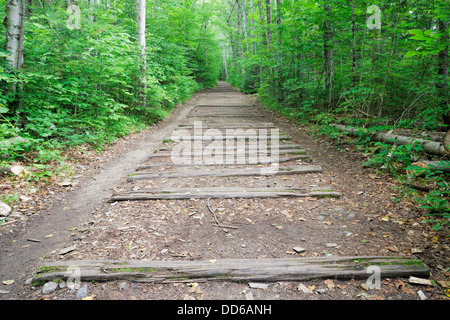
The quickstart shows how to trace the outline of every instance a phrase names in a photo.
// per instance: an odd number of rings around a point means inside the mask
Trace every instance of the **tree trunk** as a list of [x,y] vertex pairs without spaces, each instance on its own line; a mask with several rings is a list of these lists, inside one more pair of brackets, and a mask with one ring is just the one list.
[[325,8],[324,35],[324,46],[323,50],[324,58],[324,66],[325,88],[325,93],[326,101],[325,105],[328,105],[328,108],[332,108],[334,103],[333,98],[333,84],[334,72],[333,49],[332,43],[333,39],[333,24],[331,19],[332,5],[330,4],[325,4]]
[[[18,71],[22,68],[24,61],[24,45],[25,15],[25,0],[6,0],[6,16],[3,22],[6,32],[6,39],[4,49],[10,53],[10,55],[6,57],[7,62],[14,71]],[[16,83],[14,83],[7,87],[6,94],[15,95],[19,89]],[[11,113],[15,113],[20,107],[21,102],[16,100],[9,105]]]
[[242,13],[243,22],[244,32],[244,36],[245,36],[244,40],[247,41],[248,37],[249,39],[248,26],[247,15],[246,11],[246,7],[245,0],[243,0],[241,1]]
[[[448,76],[449,62],[448,60],[449,48],[448,44],[443,50],[439,52],[438,57],[438,74],[439,78],[436,86],[438,90],[439,100],[439,106],[442,110],[442,114],[443,120],[446,125],[450,126],[449,94],[448,89]],[[444,33],[443,37],[441,39],[442,42],[447,42],[447,37],[446,33],[445,33],[449,23],[443,21],[439,18],[438,24],[439,32]]]
[[254,10],[254,5],[253,0],[250,0],[251,19],[252,29],[252,40],[253,38],[252,44],[253,54],[256,55],[256,45],[255,40],[256,36],[255,27]]
[[276,78],[277,78],[276,82],[277,96],[278,99],[282,99],[282,93],[281,89],[282,85],[282,62],[283,58],[282,43],[282,33],[281,29],[282,19],[281,8],[282,0],[276,0],[276,13],[277,35],[277,73]]
[[355,88],[356,86],[357,81],[356,70],[356,30],[355,15],[354,11],[355,7],[355,0],[353,0],[352,3],[352,87]]
[[4,49],[10,52],[10,54],[7,58],[11,67],[16,70],[21,70],[23,63],[24,27],[25,4],[25,0],[7,0],[6,5],[6,16],[4,22],[5,27],[6,31],[6,38],[5,45]]
[[146,91],[147,87],[146,80],[146,38],[145,34],[146,28],[146,4],[145,0],[136,0],[135,4],[136,8],[136,22],[138,31],[138,35],[140,51],[141,67],[140,83],[141,91],[140,93],[141,97],[141,105],[144,109],[146,106]]

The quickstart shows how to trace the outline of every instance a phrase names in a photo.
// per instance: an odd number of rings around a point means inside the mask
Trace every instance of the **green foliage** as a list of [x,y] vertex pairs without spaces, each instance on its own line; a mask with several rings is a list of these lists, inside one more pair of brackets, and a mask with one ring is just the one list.
[[[33,2],[30,15],[26,18],[24,67],[19,73],[10,69],[5,59],[9,53],[0,48],[0,141],[18,137],[22,138],[0,149],[0,157],[5,161],[22,160],[45,164],[60,160],[65,148],[89,143],[94,149],[101,149],[122,136],[163,120],[181,102],[186,101],[195,91],[215,85],[220,72],[219,51],[213,28],[209,28],[205,34],[204,22],[211,18],[210,6],[202,6],[194,0],[159,2],[147,0],[147,92],[148,108],[141,108],[141,95],[139,83],[140,59],[136,33],[134,0],[116,1],[114,7],[91,5],[87,2],[77,3],[82,13],[81,28],[71,29],[67,27],[67,8],[65,2]],[[0,12],[0,19],[4,19],[4,12]],[[0,47],[3,47],[3,37],[0,41]],[[16,91],[11,90],[14,84]]]

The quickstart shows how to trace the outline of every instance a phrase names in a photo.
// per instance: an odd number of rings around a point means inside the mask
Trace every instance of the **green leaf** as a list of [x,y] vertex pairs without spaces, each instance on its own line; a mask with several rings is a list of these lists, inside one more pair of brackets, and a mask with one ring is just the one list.
[[423,31],[420,29],[411,29],[413,30],[408,30],[408,32],[412,35],[416,36],[417,35],[423,35]]

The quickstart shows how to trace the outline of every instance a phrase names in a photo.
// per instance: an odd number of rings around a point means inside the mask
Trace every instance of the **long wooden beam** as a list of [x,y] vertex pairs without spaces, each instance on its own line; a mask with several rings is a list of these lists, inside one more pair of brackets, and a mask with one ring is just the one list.
[[217,259],[206,261],[176,261],[114,260],[60,261],[44,263],[33,278],[32,283],[38,285],[49,281],[73,279],[80,281],[109,281],[124,280],[157,283],[165,282],[208,281],[263,281],[267,282],[286,281],[301,281],[317,279],[367,279],[376,272],[381,278],[403,277],[408,276],[425,277],[429,276],[429,268],[422,262],[412,257],[347,257],[332,256],[328,257],[311,258],[247,259]]
[[273,168],[269,167],[268,168],[246,169],[209,170],[195,170],[176,172],[178,171],[168,172],[135,172],[128,177],[129,182],[136,180],[144,180],[158,178],[173,178],[196,177],[208,176],[217,177],[244,176],[263,176],[292,175],[310,173],[319,173],[323,171],[321,166],[306,166]]
[[143,190],[135,191],[125,194],[117,194],[110,198],[107,202],[126,201],[168,200],[178,200],[219,198],[222,199],[249,199],[256,198],[261,199],[265,198],[308,197],[314,197],[318,198],[329,197],[339,198],[340,194],[328,188],[298,189],[276,188],[170,188],[161,190]]

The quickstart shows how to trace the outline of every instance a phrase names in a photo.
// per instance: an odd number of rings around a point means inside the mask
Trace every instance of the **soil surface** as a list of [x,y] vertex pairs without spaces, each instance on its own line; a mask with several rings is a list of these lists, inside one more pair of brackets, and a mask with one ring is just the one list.
[[[199,93],[159,125],[121,140],[105,153],[89,159],[70,188],[56,187],[41,195],[42,207],[27,220],[0,227],[0,300],[33,300],[38,299],[75,300],[83,285],[88,284],[85,299],[110,300],[250,300],[421,300],[449,300],[445,286],[450,279],[449,244],[444,231],[437,232],[421,222],[424,214],[411,202],[393,202],[392,198],[396,193],[396,182],[388,176],[380,176],[362,165],[366,157],[349,145],[336,146],[325,138],[320,138],[276,115],[259,105],[255,97],[228,90],[227,84],[220,83],[217,89]],[[381,289],[368,290],[365,280],[349,280],[325,279],[299,282],[289,281],[271,282],[259,289],[246,282],[208,281],[197,283],[141,283],[121,281],[76,284],[76,288],[61,287],[50,293],[43,293],[43,286],[33,287],[28,282],[45,261],[78,260],[190,260],[321,257],[330,255],[339,256],[414,256],[426,263],[430,269],[429,278],[443,284],[430,285],[409,284],[408,278],[382,279]],[[169,151],[177,144],[167,140],[176,128],[199,119],[212,126],[230,122],[226,113],[221,116],[217,106],[244,106],[250,111],[238,121],[272,123],[283,133],[291,136],[292,140],[286,143],[300,145],[310,157],[279,166],[320,165],[324,172],[281,176],[253,176],[166,178],[128,181],[127,177],[141,165],[159,165],[144,170],[151,172],[194,172],[207,167],[175,167],[168,158],[150,156]],[[232,187],[261,188],[273,187],[286,189],[320,187],[329,188],[340,193],[340,198],[288,197],[272,199],[199,199],[109,202],[111,195],[154,190],[164,188]],[[214,165],[213,170],[226,169],[262,168],[266,165]],[[61,250],[72,247],[69,253],[61,254]],[[302,253],[293,249],[303,247]]]

